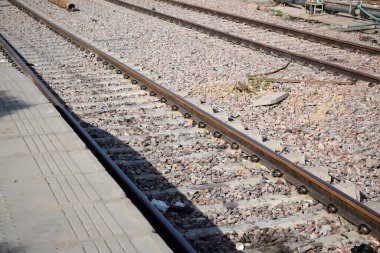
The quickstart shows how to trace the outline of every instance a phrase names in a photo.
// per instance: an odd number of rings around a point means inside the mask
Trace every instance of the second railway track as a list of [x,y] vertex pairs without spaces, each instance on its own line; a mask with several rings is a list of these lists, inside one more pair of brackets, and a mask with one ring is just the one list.
[[[379,237],[379,215],[293,164],[270,151],[243,134],[226,125],[162,87],[129,68],[95,47],[72,35],[64,29],[49,23],[50,27],[65,36],[67,40],[47,29],[45,25],[32,20],[14,7],[9,6],[4,16],[10,21],[2,25],[7,39],[39,74],[78,118],[82,125],[95,140],[149,198],[161,204],[162,212],[199,252],[222,251],[232,251],[236,248],[270,248],[289,251],[303,247],[318,250],[337,249],[341,244],[350,245],[355,243],[353,227],[334,214],[327,214],[322,205],[299,193],[309,193],[327,206],[330,212],[337,211],[359,227],[362,233],[370,232]],[[281,179],[273,176],[283,176],[298,187],[291,185]],[[16,26],[16,20],[25,20],[24,26]],[[30,11],[38,20],[43,17]],[[211,132],[202,129],[207,126]],[[226,142],[216,137],[226,138]],[[189,116],[196,121],[188,120]]]
[[380,83],[379,69],[380,61],[380,49],[375,47],[365,46],[363,45],[360,49],[360,44],[352,43],[336,40],[324,36],[312,35],[312,33],[303,33],[290,28],[286,34],[286,27],[275,26],[269,27],[269,23],[264,27],[264,23],[253,25],[252,20],[230,16],[224,13],[223,15],[219,12],[178,3],[179,2],[147,0],[142,1],[106,0],[106,1],[143,13],[185,26],[226,40],[247,47],[262,50],[321,68],[357,79],[376,83]]

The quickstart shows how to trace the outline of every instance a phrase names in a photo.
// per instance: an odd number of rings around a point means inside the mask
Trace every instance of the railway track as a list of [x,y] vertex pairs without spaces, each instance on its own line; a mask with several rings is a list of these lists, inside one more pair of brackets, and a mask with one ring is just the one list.
[[[379,214],[366,207],[250,138],[247,131],[240,132],[194,105],[140,74],[98,48],[15,1],[9,1],[25,10],[41,22],[34,21],[14,7],[7,7],[5,18],[12,21],[2,25],[6,38],[45,81],[75,115],[83,128],[149,199],[161,204],[162,213],[184,236],[196,250],[201,252],[220,251],[231,251],[244,248],[272,248],[276,250],[291,250],[304,247],[321,250],[328,240],[329,247],[339,247],[334,242],[350,245],[354,243],[351,225],[339,219],[336,214],[328,214],[323,207],[305,194],[309,194],[324,204],[331,213],[337,212],[357,226],[362,234],[371,233],[379,238]],[[16,20],[27,20],[22,27]],[[48,30],[45,24],[55,31]],[[281,176],[293,184],[284,181]]]
[[323,70],[327,70],[337,73],[343,74],[352,78],[376,83],[380,83],[379,71],[377,67],[380,62],[379,54],[380,50],[379,48],[343,41],[311,33],[283,27],[213,10],[168,0],[162,1],[149,0],[141,1],[109,0],[105,1],[136,11],[166,20],[170,22],[212,35],[242,46],[265,51],[270,53],[315,66]]
[[343,48],[361,51],[370,53],[375,54],[380,54],[380,48],[343,40],[319,34],[297,29],[291,28],[284,26],[276,24],[242,16],[237,15],[200,6],[178,1],[170,0],[154,0],[154,1],[168,4],[195,11],[202,13],[210,14],[218,17],[256,27],[260,27],[277,32],[279,32],[296,37],[320,43],[324,43],[329,45],[333,45],[339,48]]

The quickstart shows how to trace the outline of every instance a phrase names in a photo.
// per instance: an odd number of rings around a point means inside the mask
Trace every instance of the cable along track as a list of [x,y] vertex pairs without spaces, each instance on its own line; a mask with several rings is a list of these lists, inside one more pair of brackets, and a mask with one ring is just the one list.
[[[292,221],[302,228],[312,221],[316,231],[326,224],[317,221],[327,214],[319,206],[305,207],[306,196],[295,194],[294,189],[278,177],[282,176],[297,187],[299,193],[308,194],[325,205],[330,212],[337,212],[357,226],[362,233],[371,233],[379,239],[379,214],[365,206],[259,143],[151,80],[130,68],[118,60],[45,18],[17,1],[10,1],[66,38],[72,45],[67,46],[67,42],[49,32],[35,38],[8,37],[11,42],[47,82],[50,86],[80,118],[81,124],[103,149],[149,198],[165,202],[169,208],[164,214],[198,251],[231,250],[238,243],[257,248],[284,243],[293,236],[284,225]],[[276,208],[282,212],[274,223],[270,221]],[[74,55],[85,57],[86,61],[78,60]],[[311,243],[305,234],[305,241],[298,243]],[[66,74],[62,77],[62,63]],[[132,81],[122,81],[122,76]],[[27,36],[34,36],[28,29]],[[267,240],[268,234],[275,239]],[[334,215],[327,219],[337,219]],[[193,120],[183,119],[182,115]],[[208,127],[209,132],[201,128]],[[224,138],[229,144],[219,139]],[[266,166],[259,166],[256,161]],[[285,233],[288,237],[280,238]]]
[[[323,70],[327,70],[345,75],[355,79],[376,83],[380,83],[380,79],[376,62],[380,62],[379,54],[380,50],[374,47],[364,46],[359,49],[365,53],[355,52],[361,44],[345,43],[344,47],[350,47],[350,50],[340,49],[335,46],[321,44],[320,42],[313,42],[300,38],[309,35],[305,34],[302,37],[298,31],[298,37],[290,36],[276,30],[270,31],[266,28],[252,27],[252,21],[245,21],[235,22],[236,18],[231,17],[232,21],[228,20],[224,17],[207,15],[209,11],[205,14],[176,7],[170,4],[163,4],[166,6],[159,6],[163,3],[155,3],[149,0],[145,2],[149,7],[142,6],[145,1],[135,4],[122,0],[104,0],[129,9],[175,23],[208,34],[213,35],[230,42],[249,48],[262,50],[271,53],[297,61],[315,66]],[[337,45],[340,41],[324,38],[324,40]],[[356,68],[368,69],[368,64],[373,61],[370,71],[363,71]],[[318,40],[312,37],[313,40]]]

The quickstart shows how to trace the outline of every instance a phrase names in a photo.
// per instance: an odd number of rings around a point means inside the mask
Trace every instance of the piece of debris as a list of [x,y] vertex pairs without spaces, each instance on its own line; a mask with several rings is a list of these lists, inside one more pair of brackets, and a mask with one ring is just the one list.
[[176,201],[174,205],[170,206],[169,210],[173,212],[175,212],[185,214],[190,214],[194,212],[194,208],[189,205],[186,204],[180,201]]
[[176,203],[175,201],[175,205],[174,203],[175,207],[177,207],[181,208],[185,207],[185,204],[181,203],[183,202],[178,201]]
[[236,249],[240,251],[243,250],[244,250],[245,246],[244,248],[244,244],[240,243],[237,243],[236,245]]
[[370,36],[365,35],[361,35],[359,38],[360,41],[366,42],[370,42],[376,44],[378,43],[378,41],[372,37]]
[[169,207],[166,203],[160,200],[152,199],[151,202],[157,209],[163,212],[166,212]]
[[285,66],[281,67],[278,69],[272,71],[259,74],[250,75],[249,74],[248,79],[262,78],[265,76],[267,76],[278,72],[285,69],[289,66],[292,61],[289,61]]
[[289,94],[286,92],[274,92],[276,93],[271,93],[263,96],[253,101],[252,105],[255,106],[263,106],[272,105],[278,103],[287,98]]

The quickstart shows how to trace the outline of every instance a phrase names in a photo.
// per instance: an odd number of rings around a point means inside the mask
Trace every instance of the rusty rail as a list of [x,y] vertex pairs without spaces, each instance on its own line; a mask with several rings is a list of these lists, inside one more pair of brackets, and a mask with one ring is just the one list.
[[326,206],[328,211],[334,213],[338,213],[345,218],[358,227],[359,232],[365,234],[371,233],[380,240],[380,214],[366,206],[297,165],[280,155],[267,148],[260,143],[189,102],[157,83],[131,68],[115,58],[111,56],[47,19],[40,14],[21,3],[16,0],[8,0],[13,4],[23,9],[33,17],[42,21],[50,28],[54,30],[71,42],[96,54],[97,56],[115,67],[115,71],[120,71],[127,78],[132,78],[135,84],[141,84],[141,89],[149,91],[151,94],[160,98],[161,102],[171,105],[173,110],[179,110],[188,118],[192,118],[197,122],[200,127],[206,126],[216,137],[224,139],[234,146],[239,148],[254,161],[259,161],[273,171],[275,176],[282,176],[289,182],[295,185],[302,194],[308,194]]
[[285,34],[290,34],[296,37],[312,41],[319,42],[323,42],[329,45],[333,45],[349,49],[358,50],[370,53],[376,54],[380,54],[380,48],[370,46],[358,43],[346,41],[310,32],[287,27],[246,17],[241,16],[225,12],[203,7],[172,0],[154,0],[157,1],[162,2],[176,6],[204,13],[211,14],[215,16],[253,26],[258,26],[275,31],[281,32]]
[[279,48],[259,42],[255,41],[239,36],[230,34],[225,32],[192,22],[179,18],[175,17],[146,8],[129,3],[118,0],[105,0],[105,1],[139,12],[163,19],[175,23],[209,34],[215,35],[227,41],[241,45],[250,48],[260,49],[266,51],[301,62],[324,68],[331,71],[343,74],[350,77],[357,79],[375,83],[380,83],[380,77],[368,73],[325,61],[308,56],[302,54]]

